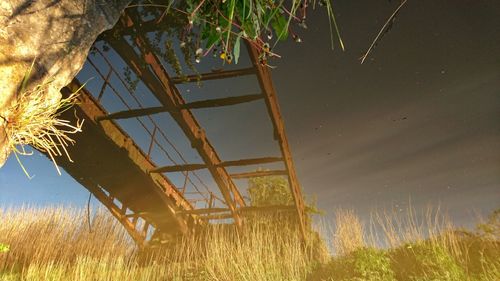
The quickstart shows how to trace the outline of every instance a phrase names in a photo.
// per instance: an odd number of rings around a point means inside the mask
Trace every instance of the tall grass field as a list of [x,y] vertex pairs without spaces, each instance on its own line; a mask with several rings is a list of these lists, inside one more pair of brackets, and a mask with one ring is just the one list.
[[50,207],[42,209],[27,208],[17,209],[0,209],[0,281],[31,280],[35,281],[46,280],[80,281],[84,280],[153,281],[157,280],[270,281],[391,281],[400,280],[423,281],[496,281],[500,280],[500,212],[496,212],[487,220],[479,223],[475,231],[461,231],[456,229],[438,212],[430,211],[423,217],[410,212],[408,216],[402,217],[389,213],[375,213],[370,222],[364,223],[350,210],[337,210],[335,221],[308,232],[308,241],[304,243],[295,224],[284,218],[270,217],[248,218],[243,231],[239,233],[226,226],[212,226],[196,236],[182,238],[171,246],[146,252],[137,249],[119,224],[103,210],[96,212],[92,217],[89,229],[86,210]]

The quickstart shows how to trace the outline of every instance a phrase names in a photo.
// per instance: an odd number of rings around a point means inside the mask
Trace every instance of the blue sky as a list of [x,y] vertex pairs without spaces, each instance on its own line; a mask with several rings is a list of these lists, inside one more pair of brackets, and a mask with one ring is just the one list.
[[[336,1],[337,18],[347,47],[347,51],[330,50],[328,23],[320,13],[308,24],[310,28],[301,34],[302,44],[284,43],[277,50],[284,58],[272,62],[278,66],[273,74],[299,178],[306,195],[316,195],[319,207],[329,212],[339,207],[354,208],[362,217],[368,217],[372,210],[378,208],[404,209],[410,201],[414,209],[423,210],[429,205],[439,205],[448,212],[456,223],[470,226],[474,221],[474,212],[485,214],[500,206],[500,68],[499,7],[491,1],[442,1],[427,0],[409,3],[401,13],[396,24],[363,66],[357,60],[370,44],[378,29],[396,3],[389,4],[372,1]],[[23,163],[34,177],[31,181],[24,175],[13,155],[0,170],[0,206],[31,204],[37,205],[60,204],[83,206],[89,193],[66,174],[59,176],[50,161],[36,152],[33,157],[22,157]],[[233,107],[214,111],[196,111],[197,116],[224,160],[231,160],[246,157],[272,155],[276,149],[267,138],[270,134],[268,124],[253,104],[246,107]],[[212,84],[211,89],[188,86],[181,89],[185,95],[199,99],[219,97],[247,87],[247,81],[235,80],[224,86]],[[180,132],[165,118],[162,122],[178,146],[190,149]],[[200,159],[194,154],[186,153],[194,163]],[[110,99],[109,109],[119,110]],[[244,130],[230,130],[240,123]],[[128,128],[133,133],[133,125]]]

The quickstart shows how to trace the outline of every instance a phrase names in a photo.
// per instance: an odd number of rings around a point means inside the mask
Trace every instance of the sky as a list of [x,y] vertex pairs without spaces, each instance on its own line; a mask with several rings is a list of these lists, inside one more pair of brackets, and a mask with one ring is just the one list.
[[[409,204],[417,210],[439,206],[448,213],[456,224],[471,226],[477,213],[487,214],[500,206],[500,52],[500,5],[496,0],[473,1],[432,0],[408,1],[398,16],[392,30],[386,35],[363,65],[359,61],[384,22],[397,6],[397,1],[360,1],[334,0],[334,8],[346,50],[342,52],[337,45],[331,50],[327,14],[319,10],[309,14],[308,30],[297,30],[303,43],[288,42],[278,45],[276,51],[283,57],[270,63],[276,66],[272,73],[299,179],[307,197],[316,197],[318,206],[330,215],[337,208],[352,208],[365,219],[374,210],[384,208],[405,211]],[[59,177],[50,161],[36,152],[33,157],[22,157],[22,163],[35,176],[30,180],[24,175],[16,159],[11,156],[4,167],[0,168],[0,207],[10,206],[58,204],[84,206],[89,193],[65,173]],[[262,105],[252,104],[213,111],[202,110],[195,113],[223,160],[271,155],[277,151],[270,134],[271,128]],[[237,77],[224,85],[207,83],[201,90],[194,85],[181,88],[187,99],[210,93],[213,98],[237,91],[253,91],[256,85]],[[189,149],[189,145],[174,125],[165,121],[165,127],[175,142],[184,149]],[[200,157],[187,151],[188,160],[196,161]],[[92,76],[84,70],[80,75],[83,79]],[[110,99],[109,108],[116,106]],[[97,87],[89,82],[89,87]]]

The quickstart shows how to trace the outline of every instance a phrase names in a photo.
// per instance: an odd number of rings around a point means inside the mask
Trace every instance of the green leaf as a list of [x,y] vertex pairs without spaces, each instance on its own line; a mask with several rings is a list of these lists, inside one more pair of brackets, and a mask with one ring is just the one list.
[[214,44],[217,44],[220,40],[221,37],[219,33],[212,27],[207,25],[205,29],[204,30],[202,38],[204,40],[206,40],[206,47],[207,49],[211,48]]
[[234,44],[233,52],[235,63],[236,65],[238,62],[238,61],[240,54],[240,49],[241,33],[240,33],[236,39],[235,43]]
[[243,29],[248,37],[252,39],[255,39],[258,35],[258,29],[256,29],[256,25],[255,25],[253,20],[249,20],[251,21],[246,21],[244,25],[243,24]]
[[21,88],[21,92],[24,92],[26,89],[28,81],[32,73],[35,63],[36,57],[32,62],[31,66],[25,74],[22,83]]
[[249,0],[239,0],[241,1],[237,1],[236,6],[239,18],[241,24],[245,23],[245,21],[249,18],[251,11],[251,5]]
[[280,9],[278,8],[274,8],[276,9],[267,10],[262,17],[262,22],[263,26],[267,28],[272,19],[277,15]]
[[280,14],[276,14],[273,19],[271,23],[273,28],[275,31],[279,40],[285,40],[288,36],[288,22],[284,16]]

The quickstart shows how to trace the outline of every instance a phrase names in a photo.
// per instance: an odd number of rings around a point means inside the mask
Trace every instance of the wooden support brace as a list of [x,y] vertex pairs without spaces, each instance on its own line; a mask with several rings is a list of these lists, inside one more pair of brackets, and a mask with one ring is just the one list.
[[124,227],[129,234],[139,247],[143,247],[146,242],[146,237],[140,233],[136,231],[134,222],[130,222],[126,216],[122,212],[122,210],[115,205],[112,198],[106,195],[99,187],[88,184],[89,185],[85,185],[92,193],[110,212]]
[[278,175],[288,175],[288,172],[285,170],[270,170],[268,171],[261,171],[242,173],[232,174],[230,175],[231,177],[236,179],[249,178],[260,177]]
[[258,80],[262,91],[266,97],[265,101],[268,112],[274,128],[275,137],[278,141],[288,174],[288,180],[291,192],[293,196],[296,208],[302,235],[304,240],[306,239],[306,224],[308,224],[307,218],[305,212],[305,205],[300,186],[297,177],[288,141],[286,135],[284,125],[279,106],[271,75],[270,70],[266,65],[261,63],[259,51],[255,46],[247,42],[246,46],[250,56],[252,63],[256,70]]
[[229,97],[209,100],[197,101],[189,103],[179,106],[179,108],[184,109],[196,109],[227,106],[233,105],[250,102],[256,100],[263,99],[265,96],[261,94],[253,94],[251,95],[246,95],[233,97]]
[[234,105],[254,101],[265,97],[261,94],[255,94],[253,95],[247,95],[241,96],[207,100],[199,101],[188,103],[181,105],[176,109],[168,108],[163,106],[157,107],[134,109],[112,113],[104,116],[98,116],[95,121],[99,121],[115,119],[122,119],[133,118],[151,115],[164,112],[175,112],[181,109],[196,109],[218,107]]
[[123,119],[132,118],[151,115],[159,113],[168,111],[169,110],[162,106],[160,107],[145,108],[122,111],[121,111],[102,116],[97,116],[96,121],[110,120],[115,119]]
[[[264,164],[283,161],[283,158],[279,157],[264,157],[262,158],[244,159],[239,160],[225,161],[215,166],[221,167],[242,166]],[[167,166],[157,168],[150,171],[150,173],[156,173],[175,172],[190,171],[208,168],[207,164],[187,164],[183,165]]]
[[252,67],[249,68],[240,69],[234,70],[220,71],[216,71],[209,73],[205,73],[197,75],[191,75],[184,77],[175,77],[171,79],[174,84],[178,84],[194,82],[210,80],[222,79],[243,76],[255,74],[255,69]]

